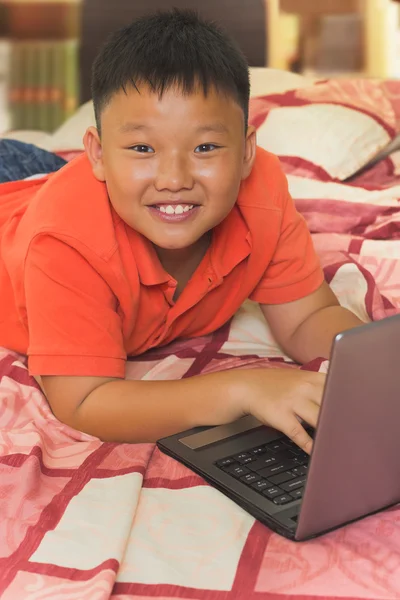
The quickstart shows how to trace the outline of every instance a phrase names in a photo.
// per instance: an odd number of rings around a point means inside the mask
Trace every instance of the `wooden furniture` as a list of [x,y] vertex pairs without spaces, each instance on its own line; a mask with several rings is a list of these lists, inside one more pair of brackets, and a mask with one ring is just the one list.
[[134,19],[152,11],[172,7],[193,9],[199,12],[204,17],[221,23],[236,40],[244,52],[251,66],[265,66],[267,58],[266,24],[267,20],[264,0],[172,0],[168,2],[164,0],[83,0],[81,53],[80,57],[81,75],[81,102],[90,99],[90,76],[91,66],[99,48],[111,32],[127,24]]
[[78,86],[78,53],[80,18],[80,0],[0,0],[1,16],[3,16],[3,34],[9,45],[9,64],[7,70],[7,95],[12,129],[24,129],[41,130],[51,132],[58,128],[76,109],[79,99]]
[[395,39],[399,21],[398,16],[398,8],[395,3],[390,0],[266,0],[267,16],[269,66],[282,69],[282,50],[280,45],[279,20],[281,12],[295,13],[301,18],[301,37],[303,41],[303,54],[306,62],[311,62],[316,51],[315,42],[321,17],[325,15],[357,13],[362,17],[364,55],[362,75],[376,77],[388,77],[394,75],[395,47]]
[[6,31],[12,39],[70,39],[79,37],[80,13],[81,0],[0,0],[0,17],[3,10]]

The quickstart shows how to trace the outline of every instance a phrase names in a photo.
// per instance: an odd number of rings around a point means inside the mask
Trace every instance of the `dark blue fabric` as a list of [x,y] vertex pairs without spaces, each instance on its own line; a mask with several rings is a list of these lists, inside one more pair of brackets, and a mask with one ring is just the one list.
[[24,179],[33,175],[50,173],[56,171],[66,164],[66,161],[56,155],[39,148],[34,145],[8,139],[0,139],[0,183]]

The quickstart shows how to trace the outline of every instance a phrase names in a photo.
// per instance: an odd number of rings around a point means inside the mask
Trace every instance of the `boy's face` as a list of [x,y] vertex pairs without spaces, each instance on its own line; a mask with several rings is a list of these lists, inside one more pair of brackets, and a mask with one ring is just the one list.
[[166,90],[161,98],[145,85],[139,87],[140,93],[133,88],[115,94],[102,113],[102,130],[101,141],[95,128],[90,128],[85,134],[85,147],[97,179],[106,183],[110,200],[117,214],[131,227],[147,238],[160,249],[177,250],[190,247],[224,219],[232,209],[237,198],[241,181],[249,175],[255,158],[255,130],[250,126],[245,136],[243,111],[234,100],[213,90],[205,97],[202,90],[185,96],[178,87]]

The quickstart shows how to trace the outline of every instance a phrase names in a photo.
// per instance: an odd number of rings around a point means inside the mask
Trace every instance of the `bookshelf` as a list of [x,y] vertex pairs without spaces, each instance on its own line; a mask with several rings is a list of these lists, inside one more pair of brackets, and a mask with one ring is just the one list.
[[8,85],[9,73],[8,69],[9,65],[9,44],[0,36],[0,134],[8,129],[10,125],[10,119],[8,105]]
[[77,108],[79,99],[78,78],[78,62],[81,0],[0,0],[0,13],[3,17],[3,28],[0,47],[6,47],[7,64],[2,60],[5,82],[8,110],[8,126],[12,129],[31,129],[51,132],[57,129]]

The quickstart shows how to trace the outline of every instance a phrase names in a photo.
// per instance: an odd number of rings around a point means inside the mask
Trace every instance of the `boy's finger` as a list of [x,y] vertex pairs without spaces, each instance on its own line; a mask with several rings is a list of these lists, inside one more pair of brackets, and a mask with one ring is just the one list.
[[279,429],[303,450],[310,455],[311,452],[313,441],[299,421],[296,419],[295,415],[291,415]]
[[301,402],[299,402],[299,405],[295,407],[295,414],[308,424],[315,428],[316,428],[319,414],[320,408],[318,404],[312,401],[308,400],[304,400]]

